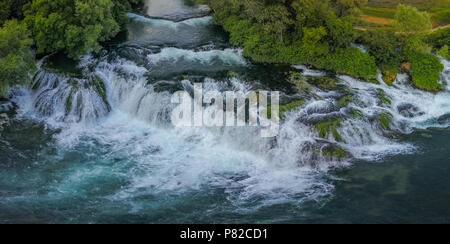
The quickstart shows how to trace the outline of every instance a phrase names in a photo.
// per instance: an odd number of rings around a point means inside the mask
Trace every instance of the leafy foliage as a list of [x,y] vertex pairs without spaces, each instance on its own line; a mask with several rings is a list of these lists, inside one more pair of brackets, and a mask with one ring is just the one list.
[[16,20],[6,21],[3,28],[0,28],[0,95],[5,95],[9,86],[11,85],[22,84],[26,83],[29,79],[30,74],[35,70],[34,56],[30,49],[33,42],[29,35],[25,25],[20,23]]
[[429,51],[430,48],[426,45],[423,41],[425,34],[432,30],[432,25],[431,20],[427,13],[418,10],[417,8],[401,4],[397,7],[397,12],[395,17],[396,21],[396,28],[403,36],[404,47],[406,51]]
[[20,20],[24,18],[22,7],[26,4],[32,1],[33,0],[1,0],[0,3],[0,26],[2,26],[3,25],[5,21],[15,18]]
[[412,64],[410,74],[415,85],[419,88],[424,90],[436,92],[441,90],[441,84],[439,84],[439,78],[440,72],[442,72],[444,68],[439,59],[433,55],[417,52],[412,52],[408,54],[408,60],[410,60]]
[[70,58],[75,58],[91,50],[98,51],[100,47],[99,42],[105,41],[115,36],[120,30],[119,26],[115,20],[112,12],[114,5],[111,0],[35,0],[27,7],[25,20],[31,30],[35,38],[38,53],[48,53],[60,51],[65,51]]
[[230,42],[235,45],[243,47],[245,56],[257,62],[302,64],[309,64],[318,68],[330,70],[366,79],[373,79],[377,74],[377,68],[374,61],[368,54],[362,53],[359,49],[351,48],[350,44],[355,40],[355,35],[351,21],[346,17],[352,14],[354,9],[361,6],[367,1],[359,0],[324,0],[320,1],[298,0],[282,0],[278,1],[260,0],[237,1],[233,0],[204,0],[200,2],[209,4],[215,12],[215,19],[217,23],[223,26],[226,31],[230,33]]

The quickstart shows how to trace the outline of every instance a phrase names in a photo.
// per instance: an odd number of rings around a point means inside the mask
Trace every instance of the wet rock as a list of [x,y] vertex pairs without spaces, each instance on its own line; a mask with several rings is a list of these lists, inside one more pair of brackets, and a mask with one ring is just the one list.
[[351,153],[350,153],[338,145],[324,140],[318,140],[315,142],[311,142],[303,145],[302,150],[299,151],[304,155],[308,155],[309,161],[300,163],[303,165],[308,164],[313,167],[317,167],[320,168],[323,163],[328,160],[338,161],[342,161],[348,159],[352,157]]
[[338,112],[331,112],[333,113],[323,114],[315,114],[307,116],[303,116],[299,117],[297,121],[304,124],[311,125],[315,125],[322,122],[329,121],[333,121],[341,119],[345,117],[342,113]]
[[0,113],[0,132],[4,130],[4,128],[5,128],[10,125],[10,120],[7,114],[6,113],[2,113],[1,115]]
[[400,104],[397,108],[398,112],[403,116],[407,118],[411,118],[424,115],[425,113],[421,111],[420,110],[419,108],[412,104],[411,104],[403,103],[405,104]]
[[329,101],[321,101],[314,104],[309,105],[306,109],[307,113],[310,114],[326,114],[334,112],[338,110],[339,110],[339,108],[335,106],[336,105]]
[[412,65],[410,62],[405,62],[401,64],[401,69],[403,72],[408,73],[411,71]]
[[4,99],[6,100],[0,101],[0,113],[5,113],[11,115],[16,111],[14,110],[18,107],[17,106],[14,102]]
[[437,122],[440,124],[449,124],[450,122],[450,114],[445,114],[447,115],[444,115],[438,118]]

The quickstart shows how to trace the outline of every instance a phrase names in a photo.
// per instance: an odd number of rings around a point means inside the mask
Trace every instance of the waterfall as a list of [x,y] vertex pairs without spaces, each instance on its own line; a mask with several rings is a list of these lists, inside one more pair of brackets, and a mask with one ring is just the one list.
[[[415,146],[397,139],[398,135],[410,133],[416,128],[445,127],[450,126],[450,88],[437,94],[430,93],[411,88],[408,75],[400,74],[393,86],[368,83],[346,76],[337,76],[339,89],[331,91],[312,86],[315,96],[290,95],[282,92],[282,99],[288,101],[305,100],[304,105],[286,112],[277,138],[261,138],[259,127],[175,128],[170,124],[170,115],[175,106],[171,101],[172,93],[181,90],[192,92],[194,82],[202,82],[204,90],[235,91],[247,92],[267,89],[265,85],[232,73],[236,69],[247,70],[254,66],[243,57],[241,50],[198,43],[197,47],[189,49],[182,45],[156,45],[146,43],[126,43],[95,58],[89,55],[82,58],[79,66],[84,70],[80,78],[48,70],[44,64],[34,78],[32,89],[26,90],[15,101],[20,105],[19,116],[36,118],[61,129],[54,137],[63,152],[87,148],[95,157],[107,162],[113,162],[112,175],[126,178],[127,185],[105,197],[114,201],[129,200],[139,210],[139,197],[150,193],[165,196],[182,195],[202,189],[219,189],[225,192],[229,201],[245,210],[249,203],[256,203],[250,208],[260,208],[268,205],[315,200],[328,196],[333,187],[329,182],[329,169],[348,166],[355,159],[377,160],[389,155],[413,152]],[[139,20],[171,33],[174,29],[211,24],[209,17],[178,22],[148,18]],[[75,171],[74,175],[65,178],[54,188],[76,192],[90,176]],[[297,66],[305,77],[324,77],[326,73]],[[442,73],[442,82],[449,83],[450,73],[449,61],[442,60],[446,70]],[[347,96],[351,99],[347,102],[339,102]],[[132,15],[128,15],[134,18],[145,18]],[[317,129],[321,127],[326,129],[321,132]],[[98,170],[104,174],[104,169]]]

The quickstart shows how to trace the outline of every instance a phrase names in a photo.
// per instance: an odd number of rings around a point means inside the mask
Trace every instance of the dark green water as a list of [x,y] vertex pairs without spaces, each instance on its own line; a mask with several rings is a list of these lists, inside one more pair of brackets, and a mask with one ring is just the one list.
[[[177,0],[165,1],[149,0],[167,20],[147,18],[130,14],[133,20],[127,33],[109,43],[101,53],[84,57],[78,64],[56,55],[47,58],[42,69],[35,78],[34,90],[22,89],[14,92],[18,108],[8,114],[13,122],[0,133],[0,223],[446,223],[450,222],[450,146],[449,139],[450,89],[436,95],[415,90],[399,79],[394,87],[362,83],[347,77],[339,77],[340,87],[336,92],[312,88],[319,98],[299,95],[286,80],[290,71],[299,70],[290,66],[253,64],[227,43],[227,35],[207,17],[198,18],[202,12]],[[282,104],[304,98],[306,106],[288,113],[276,139],[262,139],[254,128],[171,128],[167,118],[171,109],[170,94],[179,90],[190,90],[193,82],[201,82],[206,89],[250,91],[262,89],[280,91]],[[337,142],[332,136],[320,139],[311,122],[327,116],[344,118],[339,131],[346,142]],[[334,160],[323,155],[316,155],[317,146],[340,145],[354,156],[348,160]],[[393,114],[392,134],[382,130],[375,119],[378,114],[387,111]],[[377,92],[381,87],[392,101],[391,107],[380,104]],[[354,100],[342,109],[335,106],[339,99],[350,92]],[[93,81],[94,74],[105,86],[104,95]],[[355,108],[365,115],[359,119],[348,115]],[[304,69],[304,76],[319,73]],[[446,62],[447,70],[442,79],[448,79],[450,71]],[[153,9],[146,14],[154,16],[158,11]],[[428,127],[442,127],[438,129],[423,130]]]

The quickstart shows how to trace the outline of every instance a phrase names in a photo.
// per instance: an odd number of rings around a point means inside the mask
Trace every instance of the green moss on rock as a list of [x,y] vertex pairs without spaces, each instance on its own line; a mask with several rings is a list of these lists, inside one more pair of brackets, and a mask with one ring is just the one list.
[[[285,118],[284,114],[287,112],[294,110],[305,105],[305,100],[298,100],[285,105],[280,105],[279,108],[279,113],[280,119],[284,120]],[[272,108],[270,105],[267,109],[267,118],[272,119]]]
[[326,77],[315,77],[309,76],[311,77],[307,77],[307,82],[321,89],[326,90],[332,90],[336,88],[336,83],[337,85],[338,81],[336,78]]
[[381,114],[378,117],[378,121],[379,121],[382,128],[386,130],[388,130],[390,129],[390,125],[392,121],[393,116],[389,113],[386,112]]
[[356,109],[352,109],[352,113],[354,118],[361,119],[361,120],[364,119],[364,115],[363,114],[360,110]]
[[339,133],[337,129],[341,126],[341,122],[338,120],[331,122],[323,122],[316,125],[316,129],[319,133],[319,136],[326,139],[329,138],[330,132],[336,141],[340,142],[344,142],[344,140],[340,134]]
[[304,79],[300,73],[296,72],[292,72],[290,73],[289,82],[294,85],[298,93],[310,92],[312,89],[310,85]]
[[394,81],[396,80],[398,72],[398,68],[396,67],[390,67],[388,68],[383,68],[382,75],[382,79],[387,85],[392,86]]
[[331,145],[322,149],[322,152],[323,156],[330,157],[339,160],[340,160],[351,157],[350,156],[350,154],[341,147],[335,145]]
[[380,88],[377,89],[378,93],[378,97],[381,101],[383,104],[390,105],[392,104],[392,101],[388,98],[387,97],[387,96],[384,90]]
[[349,103],[353,100],[353,96],[351,95],[347,95],[343,97],[338,100],[338,106],[341,108],[348,106]]

